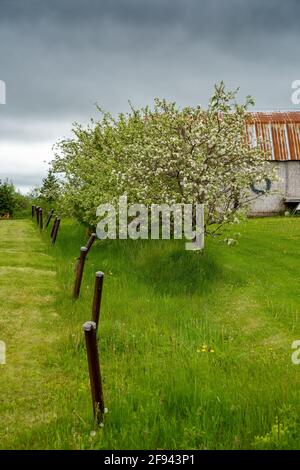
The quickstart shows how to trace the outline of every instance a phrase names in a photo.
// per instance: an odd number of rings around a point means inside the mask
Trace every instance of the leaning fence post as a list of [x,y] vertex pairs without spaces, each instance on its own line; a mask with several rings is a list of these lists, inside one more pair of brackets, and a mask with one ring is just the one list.
[[58,232],[60,225],[60,218],[57,218],[53,234],[52,239],[52,244],[54,245],[56,241]]
[[97,237],[96,233],[92,233],[86,245],[87,251],[89,251]]
[[99,271],[97,272],[96,273],[95,281],[94,294],[93,300],[92,315],[92,321],[96,323],[96,328],[98,328],[99,321],[100,317],[100,313],[102,294],[104,276],[104,272]]
[[39,227],[41,231],[43,228],[43,212],[42,208],[39,208]]
[[33,205],[32,206],[32,218],[34,218],[35,212],[35,207],[37,206]]
[[79,297],[81,285],[83,274],[85,261],[87,253],[87,248],[85,247],[81,247],[80,251],[80,255],[77,261],[76,268],[76,274],[74,287],[73,292],[73,298],[75,298],[75,299]]
[[53,238],[54,230],[55,230],[58,217],[56,216],[54,220],[50,236],[51,240]]
[[51,209],[51,210],[48,214],[45,226],[46,229],[48,227],[54,212],[54,209]]
[[85,336],[88,363],[90,382],[92,399],[94,418],[98,425],[101,423],[104,413],[104,405],[103,394],[100,365],[98,349],[97,345],[96,328],[95,322],[89,321],[83,324],[83,328]]

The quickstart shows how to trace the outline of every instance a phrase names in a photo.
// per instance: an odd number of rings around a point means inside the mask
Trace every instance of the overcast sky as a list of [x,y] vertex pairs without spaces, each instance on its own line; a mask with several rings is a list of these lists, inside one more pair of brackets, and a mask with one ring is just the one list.
[[7,89],[7,104],[0,106],[0,178],[8,177],[23,191],[40,183],[47,170],[46,161],[51,160],[51,147],[56,140],[68,135],[73,121],[86,122],[95,114],[95,101],[110,112],[127,111],[129,99],[135,105],[151,104],[155,96],[177,101],[181,105],[206,105],[214,84],[223,79],[229,88],[241,87],[240,98],[250,93],[255,99],[257,109],[297,108],[291,101],[291,82],[300,78],[299,55],[300,33],[300,0],[156,0],[0,0],[0,80],[5,81]]

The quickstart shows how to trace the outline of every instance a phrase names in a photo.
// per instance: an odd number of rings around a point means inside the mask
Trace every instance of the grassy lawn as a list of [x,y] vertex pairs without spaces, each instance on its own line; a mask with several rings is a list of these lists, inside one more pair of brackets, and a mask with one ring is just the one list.
[[[270,448],[300,448],[299,415],[300,367],[291,363],[291,343],[300,337],[300,286],[298,272],[300,257],[300,218],[275,218],[250,220],[230,230],[242,233],[238,245],[228,246],[215,240],[208,240],[204,256],[186,251],[182,241],[118,241],[96,242],[88,256],[80,300],[73,302],[71,298],[74,275],[74,265],[80,247],[86,240],[84,229],[75,222],[63,220],[56,247],[50,247],[48,234],[40,235],[30,220],[0,221],[0,339],[6,341],[8,350],[7,364],[0,367],[0,448],[223,449]],[[106,406],[109,410],[103,427],[94,435],[90,434],[93,427],[82,322],[90,319],[94,277],[96,270],[103,270],[105,275],[100,332],[100,344]]]

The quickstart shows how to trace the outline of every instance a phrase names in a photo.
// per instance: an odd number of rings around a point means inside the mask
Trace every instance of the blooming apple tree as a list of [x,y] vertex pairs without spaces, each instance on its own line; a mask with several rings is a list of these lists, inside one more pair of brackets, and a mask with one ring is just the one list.
[[73,130],[75,138],[59,142],[53,165],[55,171],[63,174],[63,193],[62,202],[77,218],[89,225],[96,225],[96,208],[100,203],[113,202],[123,195],[127,195],[128,201],[149,204],[199,203],[205,205],[205,227],[207,233],[214,233],[226,224],[235,221],[239,213],[246,209],[253,195],[249,190],[250,184],[262,182],[267,178],[274,179],[273,171],[270,167],[260,144],[254,146],[249,143],[246,127],[249,106],[254,103],[249,96],[243,105],[236,102],[236,92],[228,92],[222,82],[216,86],[206,110],[199,106],[180,109],[176,104],[165,100],[155,100],[153,108],[132,109],[128,115],[121,114],[115,119],[105,112],[100,122],[92,122],[88,129],[76,124]]

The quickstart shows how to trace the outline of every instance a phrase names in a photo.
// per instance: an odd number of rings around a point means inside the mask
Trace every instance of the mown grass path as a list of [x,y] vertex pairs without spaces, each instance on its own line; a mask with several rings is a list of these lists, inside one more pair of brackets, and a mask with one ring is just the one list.
[[[16,220],[14,221],[0,221],[0,340],[5,341],[7,350],[5,365],[0,365],[0,448],[16,448],[24,446],[35,447],[35,431],[38,436],[40,428],[56,423],[58,416],[57,400],[64,388],[65,380],[55,359],[55,355],[60,337],[59,319],[54,304],[57,285],[52,255],[45,254],[45,246],[31,221]],[[44,442],[45,448],[48,442]]]

